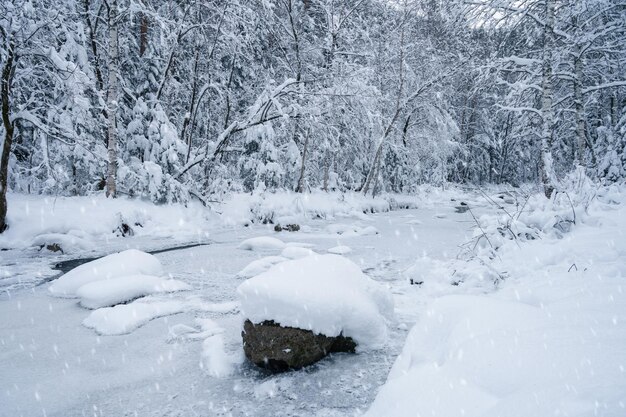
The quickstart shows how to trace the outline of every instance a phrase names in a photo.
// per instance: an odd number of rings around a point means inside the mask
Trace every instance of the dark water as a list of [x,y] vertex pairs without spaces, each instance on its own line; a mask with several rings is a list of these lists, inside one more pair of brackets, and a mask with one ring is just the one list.
[[[81,265],[95,260],[101,257],[97,257],[95,258],[91,257],[89,258],[84,258],[72,259],[64,261],[59,262],[54,265],[53,269],[61,271],[61,273],[47,280],[48,282],[53,280],[75,268]],[[168,248],[166,248],[150,251],[147,252],[154,255],[156,254],[179,250],[187,249],[196,247],[201,246],[206,246],[212,243],[197,243],[195,244],[182,245]]]

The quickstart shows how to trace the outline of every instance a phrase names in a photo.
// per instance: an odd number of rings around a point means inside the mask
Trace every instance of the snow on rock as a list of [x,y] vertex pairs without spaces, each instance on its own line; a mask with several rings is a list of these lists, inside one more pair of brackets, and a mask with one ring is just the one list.
[[315,254],[315,252],[307,248],[294,246],[290,246],[285,248],[281,253],[281,257],[292,259],[297,259],[313,255]]
[[346,258],[337,255],[329,254],[311,256],[278,264],[266,272],[242,283],[237,289],[240,299],[243,316],[254,323],[272,320],[284,326],[295,327],[332,337],[342,334],[355,340],[358,344],[358,350],[376,349],[384,346],[387,336],[386,322],[393,316],[393,302],[389,291],[363,274],[358,266]]
[[268,270],[272,266],[279,263],[289,260],[282,256],[269,256],[253,261],[235,275],[239,278],[250,278]]
[[76,291],[84,285],[92,282],[132,275],[148,275],[159,276],[163,274],[161,263],[156,257],[147,253],[133,249],[106,256],[79,266],[62,276],[51,284],[49,288],[50,293],[55,296],[72,298],[76,297]]
[[339,245],[341,246],[336,246],[328,249],[327,252],[332,254],[343,255],[348,254],[352,252],[351,248],[347,246]]
[[137,302],[94,310],[83,322],[84,326],[95,330],[98,334],[105,335],[117,335],[126,334],[131,332],[152,320],[161,317],[184,312],[188,309],[186,304],[181,301],[162,301],[164,302],[143,303]]
[[239,246],[240,249],[256,251],[281,250],[286,246],[284,242],[276,238],[265,236],[248,239],[242,242]]
[[146,275],[132,275],[92,282],[82,286],[76,291],[76,295],[80,298],[80,304],[84,307],[92,309],[111,306],[125,302],[131,301],[137,298],[152,294],[180,291],[192,289],[189,285],[181,281]]

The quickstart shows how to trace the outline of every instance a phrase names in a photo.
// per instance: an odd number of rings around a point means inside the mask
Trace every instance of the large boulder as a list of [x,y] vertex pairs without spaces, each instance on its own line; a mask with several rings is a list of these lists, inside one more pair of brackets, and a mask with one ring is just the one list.
[[351,338],[340,335],[335,337],[328,337],[322,334],[316,334],[312,331],[291,327],[284,327],[273,321],[266,321],[256,324],[246,319],[242,334],[244,345],[244,351],[247,358],[258,366],[277,372],[301,368],[315,363],[330,353],[337,352],[355,352],[356,344]]

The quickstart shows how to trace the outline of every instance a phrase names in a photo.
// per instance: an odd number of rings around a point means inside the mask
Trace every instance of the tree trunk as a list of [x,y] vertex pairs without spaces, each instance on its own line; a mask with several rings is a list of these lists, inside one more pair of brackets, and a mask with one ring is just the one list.
[[295,191],[299,193],[304,192],[304,181],[306,168],[306,160],[308,148],[309,134],[307,131],[303,146],[302,161],[299,177],[296,189]]
[[108,51],[109,65],[109,79],[107,95],[108,121],[108,162],[106,184],[106,197],[115,198],[116,194],[117,154],[117,137],[116,114],[118,104],[117,97],[118,55],[117,0],[110,0],[110,6],[108,23],[109,25],[109,47]]
[[10,119],[9,94],[11,81],[11,77],[15,59],[15,45],[11,42],[9,42],[7,50],[8,55],[2,73],[2,78],[0,81],[0,92],[2,100],[2,120],[5,131],[5,135],[0,160],[0,233],[4,232],[8,227],[6,220],[6,216],[8,209],[7,203],[8,173],[8,167],[12,143],[13,139],[14,127]]
[[553,74],[552,67],[554,39],[555,4],[553,0],[546,0],[546,21],[544,31],[544,38],[542,66],[542,89],[541,112],[543,119],[542,123],[541,144],[541,158],[540,163],[541,175],[541,179],[545,194],[547,198],[551,197],[556,185],[552,152],[552,133],[554,119],[553,98]]
[[148,43],[149,23],[148,16],[144,13],[140,13],[140,33],[139,52],[139,56],[143,56],[147,49]]
[[575,164],[585,167],[585,147],[586,143],[585,130],[585,118],[582,88],[583,78],[582,57],[580,53],[580,47],[576,46],[575,67],[575,77],[576,77],[574,86],[576,118],[576,132],[577,142]]

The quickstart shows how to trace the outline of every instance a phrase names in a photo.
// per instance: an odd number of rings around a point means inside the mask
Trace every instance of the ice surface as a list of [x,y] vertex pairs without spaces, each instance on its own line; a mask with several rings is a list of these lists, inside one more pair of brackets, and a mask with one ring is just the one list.
[[329,336],[336,336],[340,334],[353,338],[359,345],[359,350],[373,349],[383,347],[386,341],[387,331],[386,321],[393,317],[393,304],[391,296],[387,289],[364,275],[358,266],[346,258],[336,255],[315,255],[282,263],[274,266],[268,271],[241,284],[237,291],[240,297],[243,316],[255,323],[272,320],[285,326],[301,328]]
[[181,281],[146,275],[132,275],[102,280],[89,283],[82,286],[76,291],[76,295],[80,298],[80,302],[83,307],[94,309],[111,306],[125,302],[131,301],[137,298],[152,294],[181,291],[192,289],[189,285]]
[[52,295],[71,298],[76,297],[76,291],[84,285],[92,282],[132,275],[139,275],[143,274],[148,275],[158,276],[163,274],[162,266],[158,259],[154,256],[138,250],[130,249],[125,251],[107,256],[79,266],[57,279],[50,285],[49,290]]

